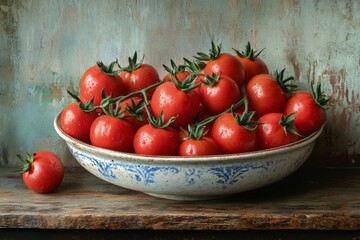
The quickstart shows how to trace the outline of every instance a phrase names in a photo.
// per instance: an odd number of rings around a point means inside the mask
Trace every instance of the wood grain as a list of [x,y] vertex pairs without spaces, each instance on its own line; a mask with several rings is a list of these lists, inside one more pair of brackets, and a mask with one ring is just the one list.
[[160,230],[263,230],[267,229],[280,230],[288,229],[305,230],[360,230],[360,169],[312,169],[304,168],[288,178],[274,185],[228,198],[208,201],[190,202],[180,202],[157,198],[115,186],[98,179],[82,169],[78,168],[68,168],[62,185],[57,192],[49,194],[39,194],[27,189],[23,183],[21,177],[13,172],[13,168],[2,168],[0,175],[0,228],[9,228],[72,229],[85,229]]

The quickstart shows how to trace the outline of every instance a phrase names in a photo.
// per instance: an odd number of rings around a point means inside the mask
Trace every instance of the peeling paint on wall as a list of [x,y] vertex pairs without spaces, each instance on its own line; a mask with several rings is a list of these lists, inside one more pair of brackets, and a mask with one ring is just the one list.
[[360,166],[360,134],[359,125],[360,119],[359,106],[360,84],[358,80],[360,75],[360,14],[360,1],[292,0],[276,0],[272,1],[250,0],[186,0],[182,1],[172,0],[126,0],[122,1],[72,0],[59,1],[55,0],[1,0],[0,5],[0,111],[0,165],[17,165],[17,160],[13,156],[22,151],[31,151],[43,148],[53,150],[66,159],[66,165],[76,164],[70,157],[65,145],[56,134],[52,125],[53,118],[71,100],[66,91],[67,89],[76,90],[79,79],[85,70],[99,60],[109,63],[117,57],[121,64],[126,64],[128,57],[133,55],[134,51],[145,55],[145,62],[153,64],[162,76],[166,73],[161,64],[168,64],[171,59],[179,63],[183,57],[190,58],[197,52],[209,50],[211,40],[223,44],[223,51],[232,53],[232,48],[243,49],[249,40],[255,49],[265,48],[261,58],[267,63],[270,71],[286,68],[286,74],[294,76],[301,89],[305,88],[311,83],[321,83],[324,91],[331,99],[327,113],[328,122],[314,155],[328,158],[329,162],[315,162],[314,165],[322,165]]

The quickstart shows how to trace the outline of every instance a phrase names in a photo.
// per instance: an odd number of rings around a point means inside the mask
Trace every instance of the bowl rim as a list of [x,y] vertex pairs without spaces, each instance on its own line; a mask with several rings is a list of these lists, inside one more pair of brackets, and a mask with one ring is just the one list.
[[256,158],[260,159],[266,157],[272,156],[296,150],[312,143],[319,137],[323,130],[325,124],[322,125],[320,129],[308,136],[296,142],[279,147],[275,148],[242,153],[228,154],[211,155],[201,156],[194,156],[190,157],[184,156],[145,155],[133,153],[129,153],[106,149],[105,148],[97,147],[74,138],[69,135],[62,130],[60,124],[60,118],[62,111],[56,115],[54,122],[54,126],[55,130],[60,137],[68,144],[79,146],[84,150],[88,152],[92,152],[103,155],[106,155],[112,158],[112,160],[117,161],[120,159],[128,159],[147,162],[152,161],[162,162],[166,163],[185,162],[201,163],[210,162],[228,161],[236,159],[237,161],[241,160],[245,161],[251,158]]

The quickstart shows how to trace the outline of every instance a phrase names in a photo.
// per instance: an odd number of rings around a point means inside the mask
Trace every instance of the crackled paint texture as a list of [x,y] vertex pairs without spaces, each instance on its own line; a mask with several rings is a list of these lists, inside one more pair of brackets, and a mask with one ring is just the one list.
[[304,87],[311,83],[321,82],[325,93],[331,98],[327,124],[323,134],[317,143],[310,166],[360,166],[359,96],[360,92],[360,13],[360,1],[331,1],[321,0],[317,1],[273,0],[269,1],[251,0],[247,1],[187,0],[130,0],[116,1],[66,0],[62,1],[52,0],[0,0],[0,161],[0,165],[17,165],[16,154],[43,149],[54,151],[62,157],[66,165],[76,165],[64,143],[57,135],[53,127],[53,119],[71,99],[66,93],[67,89],[77,90],[78,82],[83,72],[99,60],[108,63],[116,58],[123,64],[136,50],[140,55],[145,54],[145,62],[153,64],[163,77],[165,73],[161,64],[169,64],[170,58],[179,63],[183,57],[191,58],[197,51],[208,51],[211,40],[222,44],[224,52],[231,52],[232,47],[242,49],[249,40],[256,49],[265,48],[262,57],[272,71],[285,68],[287,74],[294,75],[300,86]]

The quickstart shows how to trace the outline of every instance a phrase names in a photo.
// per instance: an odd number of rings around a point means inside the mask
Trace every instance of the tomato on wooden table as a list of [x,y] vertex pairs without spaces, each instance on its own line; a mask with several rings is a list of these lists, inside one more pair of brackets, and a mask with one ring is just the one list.
[[285,117],[282,113],[268,113],[259,118],[258,121],[262,124],[258,126],[257,132],[258,136],[259,144],[259,149],[268,149],[278,147],[298,141],[300,137],[296,130],[298,130],[293,126],[295,119],[293,113]]
[[29,154],[25,157],[18,155],[19,158],[23,165],[22,169],[20,171],[22,174],[23,180],[26,186],[30,189],[37,192],[42,193],[47,193],[55,191],[61,184],[63,180],[64,174],[64,167],[61,161],[58,156],[51,152],[47,151],[38,151],[30,155]]
[[81,141],[88,143],[90,142],[90,127],[93,122],[98,116],[96,112],[86,112],[80,108],[79,104],[74,102],[66,106],[61,113],[60,118],[60,125],[62,130],[69,135]]
[[250,42],[247,43],[245,51],[241,52],[235,49],[233,49],[236,53],[236,55],[238,59],[242,64],[244,68],[245,73],[244,82],[246,83],[250,81],[250,79],[257,75],[262,74],[269,74],[268,68],[266,64],[264,62],[259,56],[264,49],[260,50],[259,52],[251,48]]
[[306,91],[302,91],[298,92],[291,96],[286,105],[284,112],[285,116],[286,115],[295,111],[294,116],[296,119],[294,124],[298,132],[303,136],[307,136],[316,131],[319,130],[324,123],[326,119],[326,115],[327,103],[329,99],[325,97],[323,92],[321,90],[321,86],[322,85],[318,84],[315,90],[311,85],[311,93]]
[[97,65],[95,65],[86,70],[86,71],[81,78],[79,83],[80,87],[80,93],[79,97],[83,103],[87,103],[93,99],[93,105],[97,106],[101,103],[102,97],[102,91],[107,96],[116,97],[128,94],[122,78],[117,75],[119,71],[115,71],[114,68],[116,61],[107,66],[101,62],[97,62]]

